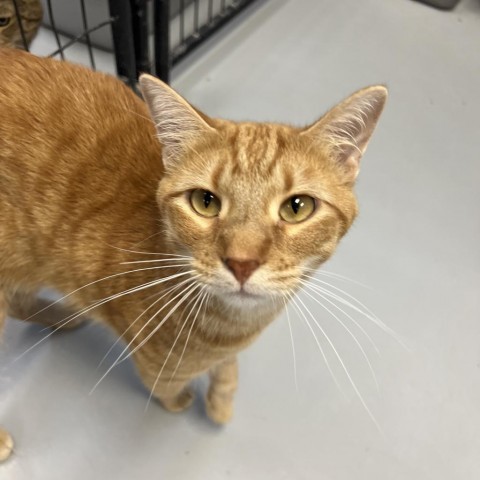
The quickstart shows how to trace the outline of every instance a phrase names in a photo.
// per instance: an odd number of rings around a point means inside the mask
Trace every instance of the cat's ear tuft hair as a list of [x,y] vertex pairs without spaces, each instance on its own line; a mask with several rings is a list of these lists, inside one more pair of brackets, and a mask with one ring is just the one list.
[[360,160],[366,149],[384,106],[387,98],[387,89],[383,86],[371,86],[358,91],[333,108],[315,123],[303,131],[300,135],[308,135],[316,143],[327,150],[329,154],[340,166],[347,182],[353,182],[359,173]]
[[148,74],[142,74],[139,79],[140,89],[154,122],[158,137],[162,146],[162,153],[164,165],[168,168],[175,164],[191,143],[207,134],[216,131],[207,122],[191,105],[164,82]]

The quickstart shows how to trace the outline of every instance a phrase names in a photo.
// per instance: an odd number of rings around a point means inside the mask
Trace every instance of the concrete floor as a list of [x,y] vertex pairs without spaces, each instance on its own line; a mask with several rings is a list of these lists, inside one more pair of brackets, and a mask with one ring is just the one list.
[[[478,480],[480,476],[480,218],[480,120],[480,1],[463,0],[453,12],[442,12],[409,0],[263,0],[175,70],[173,84],[185,97],[210,114],[237,119],[271,120],[306,124],[353,90],[372,83],[386,83],[390,89],[389,103],[364,160],[357,189],[362,211],[358,220],[327,269],[365,283],[370,289],[344,280],[330,280],[373,309],[409,345],[409,351],[351,309],[350,314],[367,329],[379,350],[379,356],[364,337],[359,336],[377,374],[378,392],[360,350],[349,335],[335,327],[335,320],[308,298],[304,300],[331,334],[354,381],[383,433],[375,426],[334,356],[329,356],[343,392],[335,386],[311,336],[296,313],[291,311],[298,383],[295,387],[289,329],[284,315],[241,358],[241,381],[234,421],[225,428],[214,427],[205,419],[200,401],[183,415],[172,415],[153,404],[144,412],[147,396],[129,364],[114,370],[91,396],[89,392],[101,374],[96,367],[114,339],[97,326],[51,337],[15,364],[10,362],[45,334],[39,328],[9,321],[1,350],[0,393],[0,422],[13,432],[18,443],[14,458],[0,467],[1,480],[165,479],[212,480],[216,479],[427,480]],[[197,391],[203,391],[206,383],[198,381]]]

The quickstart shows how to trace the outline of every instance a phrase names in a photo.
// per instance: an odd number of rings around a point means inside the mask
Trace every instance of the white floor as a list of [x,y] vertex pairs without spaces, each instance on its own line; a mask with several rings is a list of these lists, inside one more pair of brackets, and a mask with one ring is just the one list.
[[54,335],[16,363],[11,362],[45,334],[38,328],[10,320],[1,350],[0,393],[0,422],[14,433],[18,447],[13,458],[0,467],[1,480],[187,479],[468,480],[480,479],[480,225],[480,54],[480,1],[463,0],[453,12],[442,12],[409,0],[263,0],[175,70],[173,83],[187,98],[210,114],[237,119],[271,120],[306,124],[353,90],[372,83],[387,83],[392,96],[365,158],[357,189],[363,212],[327,269],[370,286],[328,279],[370,307],[409,344],[409,351],[352,309],[346,311],[369,331],[379,351],[379,355],[348,317],[338,316],[351,326],[370,358],[379,382],[378,393],[362,352],[349,334],[335,326],[336,320],[306,296],[304,300],[332,336],[350,375],[383,433],[375,426],[331,349],[328,356],[343,392],[336,387],[309,332],[296,312],[290,311],[295,345],[298,389],[295,385],[289,330],[283,315],[241,359],[241,383],[234,422],[225,428],[213,427],[205,418],[200,401],[185,415],[170,415],[153,403],[144,414],[147,396],[129,364],[114,370],[91,396],[89,392],[101,374],[96,367],[113,340],[103,329],[91,326],[69,334]]

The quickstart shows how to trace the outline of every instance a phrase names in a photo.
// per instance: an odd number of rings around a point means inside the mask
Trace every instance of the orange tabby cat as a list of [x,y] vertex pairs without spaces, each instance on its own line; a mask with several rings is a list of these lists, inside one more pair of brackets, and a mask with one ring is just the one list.
[[[25,47],[13,0],[0,0],[0,45],[10,46],[22,49],[26,48]],[[40,0],[17,0],[18,9],[21,23],[27,44],[28,46],[35,36],[40,26],[43,15],[43,8]]]
[[[123,358],[130,354],[146,387],[169,411],[180,411],[191,405],[190,380],[208,371],[211,379],[205,407],[210,418],[221,423],[230,420],[237,381],[236,354],[250,344],[275,317],[298,287],[305,269],[319,266],[328,259],[356,216],[357,204],[352,190],[361,158],[384,105],[387,90],[380,85],[360,90],[306,129],[267,123],[237,123],[207,117],[193,108],[169,87],[148,74],[139,79],[146,104],[117,79],[70,64],[35,57],[19,51],[0,48],[0,321],[8,314],[27,320],[36,307],[28,308],[19,300],[45,286],[61,291],[72,311],[79,311],[57,326],[75,324],[83,313],[107,325],[127,342]],[[5,458],[13,445],[9,434],[1,433]],[[49,323],[48,309],[32,319]]]

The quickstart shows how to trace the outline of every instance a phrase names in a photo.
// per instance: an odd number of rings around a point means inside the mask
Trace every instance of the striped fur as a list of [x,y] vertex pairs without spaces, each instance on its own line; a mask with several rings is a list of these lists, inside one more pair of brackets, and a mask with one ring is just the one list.
[[[66,295],[67,305],[110,327],[125,339],[143,381],[165,407],[175,412],[190,405],[189,381],[204,372],[211,372],[211,385],[207,400],[207,412],[217,423],[229,420],[237,380],[236,353],[250,344],[281,310],[286,295],[298,289],[303,267],[317,267],[330,257],[357,214],[351,171],[344,165],[352,160],[337,149],[345,137],[363,152],[385,100],[385,88],[375,87],[359,92],[311,127],[304,129],[269,123],[240,123],[208,118],[159,81],[146,75],[140,81],[148,106],[118,80],[84,68],[7,49],[0,51],[0,290],[11,303],[0,314],[23,312],[17,306],[19,294],[33,293],[43,286],[51,287]],[[318,208],[309,220],[293,225],[279,220],[279,205],[292,194],[307,194],[317,199]],[[188,192],[198,187],[214,192],[223,204],[218,218],[199,217],[189,205]],[[241,290],[236,279],[225,266],[224,259],[255,259],[260,265]],[[85,310],[100,299],[108,299],[93,309]],[[180,303],[182,289],[189,302]],[[48,324],[48,310],[40,316]],[[28,312],[16,314],[28,318]]]

